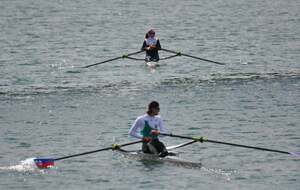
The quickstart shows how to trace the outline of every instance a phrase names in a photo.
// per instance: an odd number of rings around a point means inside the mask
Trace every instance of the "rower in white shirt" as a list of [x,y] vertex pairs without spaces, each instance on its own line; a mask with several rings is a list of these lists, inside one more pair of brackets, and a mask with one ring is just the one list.
[[156,154],[160,156],[160,157],[164,157],[168,155],[168,152],[164,144],[159,140],[158,136],[159,132],[163,133],[167,133],[167,130],[165,128],[160,116],[158,114],[160,110],[159,106],[159,102],[153,101],[148,105],[148,109],[147,113],[137,118],[130,129],[128,134],[133,137],[140,138],[138,139],[143,139],[144,141],[142,145],[142,151],[145,153]]

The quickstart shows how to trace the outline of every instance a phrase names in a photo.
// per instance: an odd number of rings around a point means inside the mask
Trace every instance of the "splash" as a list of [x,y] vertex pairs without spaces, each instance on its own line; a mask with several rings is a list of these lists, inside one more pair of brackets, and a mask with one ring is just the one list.
[[36,172],[41,170],[36,166],[36,165],[34,161],[35,158],[27,158],[27,159],[20,161],[19,164],[10,166],[6,166],[0,167],[0,170],[4,170],[20,172]]
[[236,173],[238,172],[235,170],[228,170],[220,169],[212,168],[208,168],[202,167],[202,171],[204,171],[208,173],[209,174],[215,175],[215,177],[219,177],[223,178],[223,177],[228,181],[232,180],[231,179],[231,176]]

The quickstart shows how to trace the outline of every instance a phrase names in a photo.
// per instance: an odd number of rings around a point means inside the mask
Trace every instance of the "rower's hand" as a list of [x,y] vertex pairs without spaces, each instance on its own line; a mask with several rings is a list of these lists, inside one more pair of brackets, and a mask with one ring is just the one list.
[[155,45],[151,45],[145,49],[150,50],[156,49],[156,46]]
[[152,140],[152,138],[150,137],[144,137],[143,140],[145,142],[151,142]]
[[161,133],[157,130],[151,130],[151,134],[159,136],[158,135]]

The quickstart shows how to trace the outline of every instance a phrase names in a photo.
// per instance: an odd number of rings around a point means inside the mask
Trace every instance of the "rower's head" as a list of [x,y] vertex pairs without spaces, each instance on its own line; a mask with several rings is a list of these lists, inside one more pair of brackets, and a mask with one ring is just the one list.
[[148,108],[147,114],[151,116],[159,115],[158,114],[160,110],[159,105],[159,103],[157,101],[153,101],[149,103]]
[[149,30],[147,34],[148,34],[149,37],[154,37],[155,36],[155,32],[152,28],[151,30]]

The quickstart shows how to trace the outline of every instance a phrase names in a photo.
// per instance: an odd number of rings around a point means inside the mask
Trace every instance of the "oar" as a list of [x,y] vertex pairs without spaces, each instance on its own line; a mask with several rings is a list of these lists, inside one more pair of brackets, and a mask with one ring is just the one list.
[[56,158],[35,158],[34,161],[38,168],[43,169],[47,168],[52,167],[54,166],[54,162],[57,161],[66,159],[80,156],[90,154],[107,150],[115,150],[120,148],[121,147],[127,146],[143,142],[143,140],[138,140],[140,141],[136,141],[123,144],[119,145],[117,144],[113,144],[112,146],[104,148],[91,151],[75,154],[67,156]]
[[173,53],[179,56],[184,56],[200,60],[213,63],[221,65],[225,65],[225,63],[223,63],[219,62],[206,59],[198,57],[191,55],[186,54],[179,52],[177,52],[175,51],[162,48],[161,49],[161,50],[171,53]]
[[100,62],[85,66],[82,68],[86,68],[101,64],[116,60],[123,58],[128,58],[128,57],[133,55],[138,54],[144,51],[145,50],[141,50],[139,51],[127,54],[125,54],[121,56],[110,59]]
[[222,144],[239,147],[253,149],[265,151],[280,153],[285,154],[289,154],[295,156],[300,157],[300,152],[289,152],[280,150],[276,150],[272,149],[259,147],[253,146],[244,145],[231,143],[227,142],[223,142],[214,140],[210,140],[204,137],[193,137],[178,135],[164,133],[160,133],[160,135],[168,136],[172,137],[176,137],[185,139],[189,139],[201,142],[201,143],[206,142],[221,144]]

